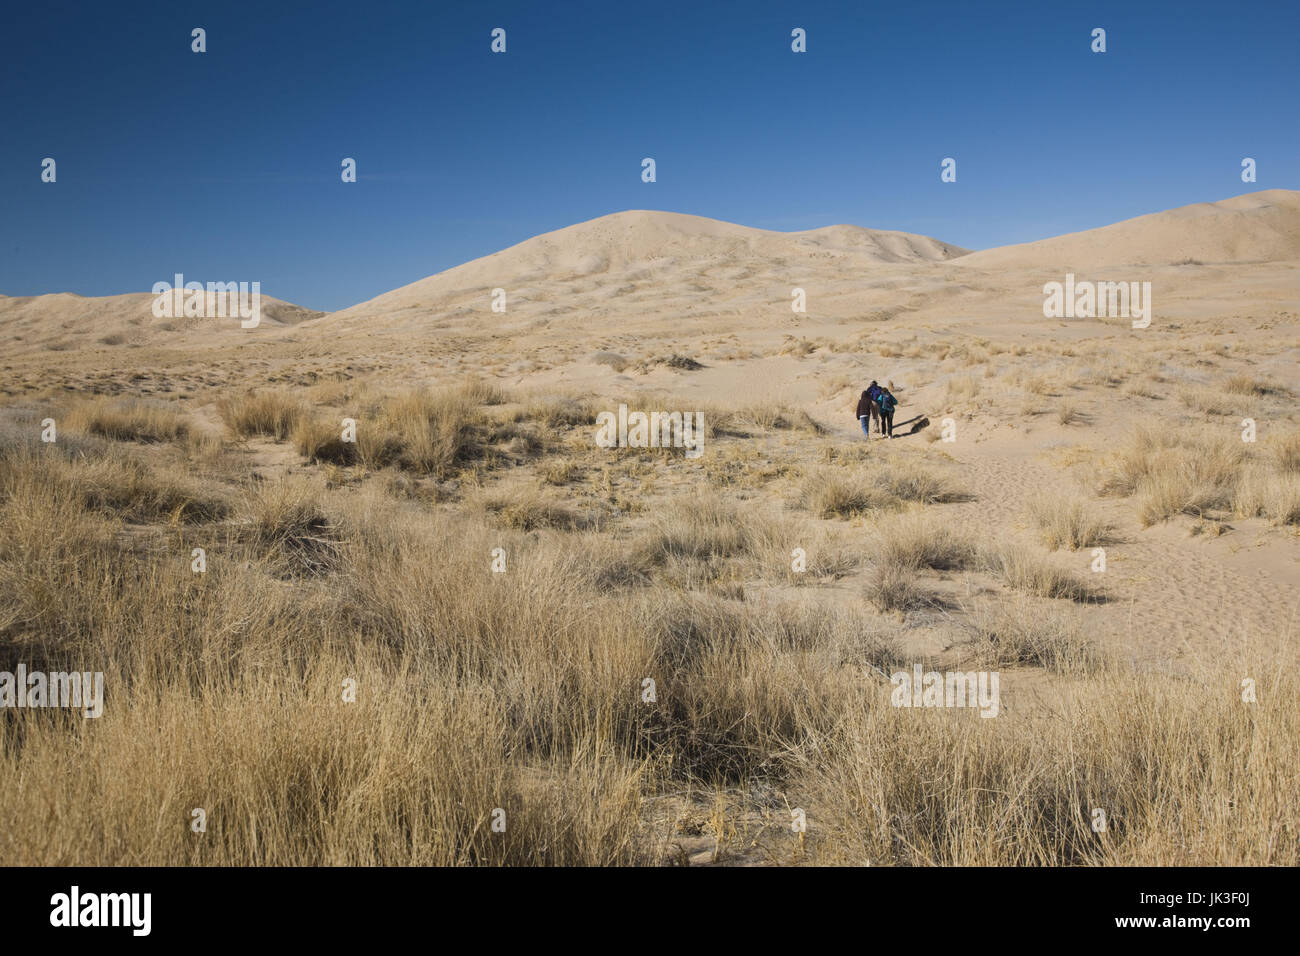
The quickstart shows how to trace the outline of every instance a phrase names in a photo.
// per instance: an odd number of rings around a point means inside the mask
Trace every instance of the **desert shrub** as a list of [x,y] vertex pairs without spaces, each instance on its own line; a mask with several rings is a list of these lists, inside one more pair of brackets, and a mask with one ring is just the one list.
[[985,565],[1012,588],[1039,597],[1084,601],[1094,597],[1092,590],[1079,575],[1060,566],[1028,547],[1011,543],[1004,543],[987,549],[984,556]]
[[1066,548],[1073,550],[1098,546],[1107,543],[1111,530],[1111,524],[1100,516],[1088,502],[1078,497],[1063,499],[1059,496],[1043,494],[1031,498],[1028,507],[1029,515],[1038,528],[1044,544],[1051,550]]
[[217,403],[217,411],[222,420],[236,437],[244,438],[262,436],[284,441],[294,433],[296,426],[306,417],[306,405],[299,397],[285,390],[264,390],[223,396]]
[[97,398],[74,405],[69,414],[69,423],[74,429],[115,441],[168,442],[183,438],[190,432],[190,425],[187,416],[178,410],[165,404],[137,399],[110,399]]

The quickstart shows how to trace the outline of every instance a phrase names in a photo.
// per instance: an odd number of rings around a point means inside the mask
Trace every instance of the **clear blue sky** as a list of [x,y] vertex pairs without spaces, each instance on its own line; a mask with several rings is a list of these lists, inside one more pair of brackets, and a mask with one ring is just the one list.
[[[260,2],[66,3],[6,3],[0,33],[0,292],[13,296],[66,290],[90,296],[145,290],[178,272],[198,281],[260,281],[264,293],[323,310],[341,308],[548,230],[630,208],[664,209],[787,231],[843,223],[918,232],[974,249],[1035,239],[1185,204],[1300,184],[1300,4],[1289,2],[809,2],[465,2]],[[940,183],[940,160],[957,158],[958,182]],[[342,157],[357,159],[359,182],[340,182]],[[507,29],[507,53],[489,52],[492,28]],[[808,53],[790,52],[792,28],[806,28]],[[1108,53],[1090,52],[1092,28],[1106,28]],[[1258,183],[1241,183],[1240,161],[1257,159]],[[190,30],[206,28],[208,52],[191,53]],[[642,183],[640,161],[656,158],[658,182]],[[57,160],[57,183],[39,181],[44,157]]]

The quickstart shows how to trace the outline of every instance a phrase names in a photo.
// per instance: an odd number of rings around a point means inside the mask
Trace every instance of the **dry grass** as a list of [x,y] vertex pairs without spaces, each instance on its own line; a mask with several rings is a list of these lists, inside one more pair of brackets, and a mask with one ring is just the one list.
[[[311,477],[253,479],[243,451],[217,443],[143,448],[73,435],[51,447],[0,429],[0,648],[5,664],[105,672],[107,709],[93,725],[65,711],[6,712],[0,720],[0,852],[11,865],[631,865],[665,863],[669,853],[648,814],[661,797],[692,789],[767,794],[772,805],[805,806],[812,824],[802,859],[813,863],[984,864],[1298,864],[1300,798],[1284,773],[1300,731],[1297,671],[1266,655],[1227,657],[1197,679],[1125,671],[1100,661],[1060,602],[1016,598],[977,613],[957,649],[978,666],[1043,669],[1055,692],[1051,707],[1005,706],[999,717],[894,708],[882,673],[912,663],[901,651],[901,624],[878,613],[932,605],[916,572],[995,568],[1011,587],[1047,597],[1084,597],[1080,583],[1040,554],[1012,546],[984,556],[936,504],[963,497],[937,459],[899,453],[825,465],[803,489],[809,512],[831,515],[883,510],[868,529],[760,509],[757,494],[682,493],[694,473],[681,458],[650,458],[620,472],[621,493],[649,499],[643,511],[589,525],[572,491],[539,487],[537,468],[452,491],[452,501],[385,492],[394,477],[419,487],[467,482],[492,447],[526,439],[527,428],[582,429],[594,405],[581,399],[537,397],[487,413],[493,393],[422,391],[371,397],[350,390],[344,406],[297,419],[290,432],[307,458],[352,454],[351,463],[394,470],[327,481],[328,468],[294,466]],[[821,601],[817,588],[861,563],[857,548],[871,555],[863,602]],[[1125,468],[1133,492],[1183,446],[1156,442]],[[334,414],[359,422],[353,452],[323,451],[340,434]],[[794,853],[787,816],[769,835],[775,860]],[[803,441],[809,458],[825,441],[797,426],[772,440]],[[1240,703],[1239,674],[1258,675],[1259,704]],[[778,428],[777,418],[750,410],[735,413],[747,427]],[[1097,805],[1114,823],[1103,837],[1088,826]],[[208,833],[189,830],[192,808],[207,810]],[[792,548],[807,550],[808,572],[789,571]],[[191,548],[207,549],[207,572],[191,571]],[[564,463],[596,468],[575,446]],[[494,548],[505,554],[505,572],[492,571]],[[652,495],[651,478],[679,481]],[[1284,473],[1260,463],[1261,481]]]
[[1059,598],[1074,601],[1086,601],[1095,598],[1093,590],[1078,574],[1063,567],[1028,547],[1011,543],[1004,543],[988,548],[984,556],[987,567],[1001,578],[1007,586],[1034,596],[1046,598]]
[[307,413],[306,404],[294,394],[284,390],[267,390],[223,396],[217,403],[217,411],[222,420],[235,436],[241,438],[264,436],[280,441],[288,440]]
[[947,503],[968,500],[969,495],[950,477],[922,463],[917,456],[899,456],[869,463],[824,467],[811,472],[801,484],[800,505],[815,515],[824,518],[853,516],[874,511],[895,509],[905,502],[921,504]]
[[187,416],[173,407],[162,403],[129,398],[111,400],[97,398],[75,404],[68,414],[68,423],[74,430],[116,441],[171,442],[185,437],[191,431]]
[[1058,674],[1076,675],[1094,672],[1101,666],[1101,654],[1084,635],[1082,624],[1075,616],[1063,612],[1057,607],[1021,596],[982,607],[972,614],[969,643],[975,662],[983,667],[996,668],[1018,665],[1035,665]]
[[1232,437],[1195,430],[1138,428],[1126,447],[1121,448],[1102,477],[1098,490],[1102,495],[1137,496],[1139,518],[1145,527],[1181,513],[1201,517],[1210,513],[1230,510],[1248,453],[1245,444]]
[[915,512],[883,519],[876,524],[870,546],[872,559],[889,566],[914,570],[922,569],[953,570],[969,567],[976,561],[977,549],[975,541],[952,522],[941,517]]
[[1300,475],[1292,472],[1271,473],[1257,467],[1248,469],[1234,490],[1232,506],[1235,513],[1249,517],[1266,517],[1276,526],[1300,525]]
[[1029,515],[1039,530],[1044,544],[1051,550],[1066,548],[1073,550],[1098,546],[1106,543],[1112,529],[1110,523],[1100,516],[1090,504],[1081,498],[1075,497],[1063,501],[1059,495],[1039,495],[1030,499],[1028,507]]
[[878,611],[885,612],[910,610],[923,606],[929,602],[929,597],[917,579],[915,569],[881,562],[873,567],[867,578],[864,590],[865,597]]

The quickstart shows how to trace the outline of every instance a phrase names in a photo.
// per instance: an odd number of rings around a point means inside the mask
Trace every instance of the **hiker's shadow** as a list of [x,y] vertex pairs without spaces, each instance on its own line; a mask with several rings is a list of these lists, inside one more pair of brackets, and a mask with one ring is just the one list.
[[[930,424],[928,417],[918,415],[911,419],[893,424],[893,431],[889,437],[894,438],[906,437],[917,434],[919,432]],[[910,424],[912,427],[903,433],[898,430]]]

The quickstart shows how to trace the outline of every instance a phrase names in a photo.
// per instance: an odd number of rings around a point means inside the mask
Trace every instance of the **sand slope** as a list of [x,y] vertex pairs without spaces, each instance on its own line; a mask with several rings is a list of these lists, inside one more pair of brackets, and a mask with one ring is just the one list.
[[1040,269],[1093,268],[1132,264],[1169,265],[1191,258],[1205,264],[1300,260],[1300,192],[1276,189],[1247,194],[1215,202],[1199,203],[1135,218],[1104,227],[1031,242],[975,252],[958,260],[961,266],[988,269]]
[[[56,293],[31,297],[11,297],[0,295],[0,341],[13,344],[15,350],[34,346],[57,351],[69,349],[130,344],[175,345],[182,337],[195,338],[241,331],[238,320],[215,318],[157,318],[152,314],[153,294],[135,293],[98,297],[85,297],[70,293]],[[265,295],[261,296],[261,324],[269,329],[289,326],[324,314]]]
[[717,307],[780,301],[788,312],[792,287],[811,285],[824,289],[852,277],[867,279],[886,268],[943,263],[967,251],[929,237],[843,225],[792,233],[772,232],[696,216],[639,210],[612,214],[543,235],[400,288],[332,315],[327,321],[347,323],[356,319],[380,319],[386,327],[418,325],[429,318],[489,309],[491,289],[506,289],[509,309],[546,302],[556,309],[597,314],[616,302],[619,306],[654,298],[654,310],[673,311],[692,305]]

